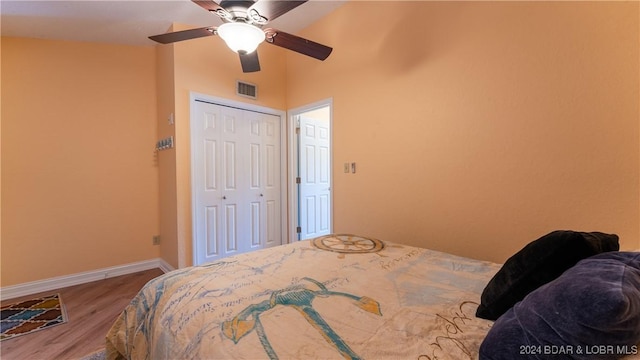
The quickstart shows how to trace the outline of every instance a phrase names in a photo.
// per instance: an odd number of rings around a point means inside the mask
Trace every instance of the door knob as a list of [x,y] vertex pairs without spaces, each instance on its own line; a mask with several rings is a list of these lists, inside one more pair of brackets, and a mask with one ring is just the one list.
[[222,199],[225,200],[226,200],[226,196],[223,196]]

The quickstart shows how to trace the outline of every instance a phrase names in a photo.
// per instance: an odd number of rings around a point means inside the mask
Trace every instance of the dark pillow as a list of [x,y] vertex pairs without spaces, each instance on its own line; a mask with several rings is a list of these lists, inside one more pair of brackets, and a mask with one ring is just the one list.
[[583,260],[553,281],[535,290],[509,310],[495,322],[480,347],[480,360],[519,359],[616,359],[623,356],[637,353],[640,340],[640,252],[609,252]]
[[600,253],[619,250],[618,236],[614,234],[607,234],[596,232],[554,231],[532,242],[508,259],[486,286],[481,296],[481,303],[477,309],[476,316],[484,319],[495,320],[528,294],[539,287],[555,279],[579,261],[583,259]]

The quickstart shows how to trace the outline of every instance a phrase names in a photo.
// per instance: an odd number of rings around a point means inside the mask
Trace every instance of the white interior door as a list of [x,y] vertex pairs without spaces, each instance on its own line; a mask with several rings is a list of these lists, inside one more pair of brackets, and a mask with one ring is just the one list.
[[299,192],[299,214],[300,240],[307,239],[331,233],[331,168],[330,109],[328,106],[299,114],[299,175],[300,179]]
[[277,116],[248,111],[244,111],[244,116],[250,125],[249,136],[249,183],[251,231],[250,237],[251,241],[251,249],[269,247],[282,244],[281,223],[281,165],[280,160],[281,156],[280,133],[281,119]]
[[194,263],[198,264],[215,260],[227,256],[281,244],[281,175],[280,117],[231,107],[196,101],[192,118],[192,175],[194,222]]

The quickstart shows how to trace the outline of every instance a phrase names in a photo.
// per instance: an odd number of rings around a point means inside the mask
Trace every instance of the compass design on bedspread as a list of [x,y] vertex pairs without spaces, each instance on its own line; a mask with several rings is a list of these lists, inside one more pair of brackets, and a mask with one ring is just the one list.
[[384,247],[384,244],[381,240],[349,234],[332,234],[324,236],[316,238],[311,241],[312,245],[319,249],[329,251],[340,253],[354,254],[369,253],[373,253],[381,251]]

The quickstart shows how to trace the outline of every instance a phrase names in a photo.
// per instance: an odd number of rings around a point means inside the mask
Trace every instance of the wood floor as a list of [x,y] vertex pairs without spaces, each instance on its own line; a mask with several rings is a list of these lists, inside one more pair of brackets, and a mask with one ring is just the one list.
[[162,270],[156,269],[112,278],[8,300],[2,302],[2,306],[38,296],[59,293],[66,308],[69,320],[64,324],[0,342],[0,356],[1,360],[50,359],[78,359],[93,352],[104,348],[105,336],[111,325],[130,301],[146,282],[162,274]]

